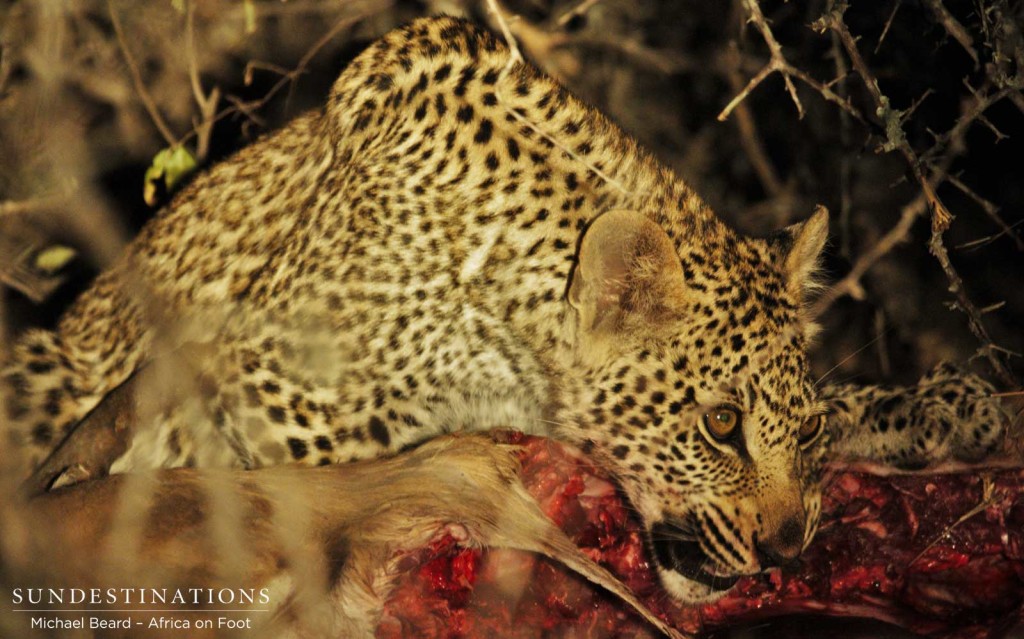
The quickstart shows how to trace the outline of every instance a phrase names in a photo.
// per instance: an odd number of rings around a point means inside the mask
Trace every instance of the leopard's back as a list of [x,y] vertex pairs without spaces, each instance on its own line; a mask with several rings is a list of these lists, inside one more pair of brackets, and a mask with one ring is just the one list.
[[[248,147],[196,178],[146,227],[114,269],[102,275],[68,311],[54,334],[36,333],[24,338],[8,370],[13,437],[30,448],[33,464],[104,396],[146,362],[187,342],[216,342],[219,348],[208,375],[220,379],[217,399],[201,410],[243,439],[257,461],[339,461],[384,452],[426,436],[409,430],[427,421],[447,428],[535,423],[560,400],[557,353],[565,350],[563,299],[580,233],[595,212],[629,203],[658,209],[670,197],[714,223],[696,196],[642,153],[627,135],[528,64],[509,65],[509,51],[489,33],[454,17],[422,20],[381,39],[345,68],[324,110],[310,113]],[[195,462],[178,427],[166,425],[153,437],[178,453],[158,455],[161,465]],[[249,434],[275,431],[274,444]],[[493,389],[520,388],[511,400]],[[391,404],[417,394],[399,410]]]

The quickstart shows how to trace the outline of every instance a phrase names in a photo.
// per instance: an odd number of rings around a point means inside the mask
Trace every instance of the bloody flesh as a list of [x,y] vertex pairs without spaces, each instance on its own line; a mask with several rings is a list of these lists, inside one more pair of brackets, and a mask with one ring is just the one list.
[[[644,544],[641,526],[609,479],[586,460],[547,439],[522,438],[522,481],[544,510],[592,558],[608,568],[658,614],[683,631],[698,634],[749,621],[805,613],[881,619],[914,632],[936,636],[997,637],[1024,622],[1024,469],[885,476],[859,472],[838,472],[825,483],[821,528],[796,567],[742,580],[718,603],[688,609],[670,602],[658,584]],[[653,636],[655,631],[614,598],[553,562],[521,551],[463,549],[451,538],[444,538],[407,560],[409,566],[386,605],[377,637],[430,637]]]

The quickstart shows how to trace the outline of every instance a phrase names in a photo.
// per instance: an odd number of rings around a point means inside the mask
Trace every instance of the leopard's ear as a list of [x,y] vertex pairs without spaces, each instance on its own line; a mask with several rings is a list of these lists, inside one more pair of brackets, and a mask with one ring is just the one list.
[[808,293],[817,287],[816,276],[821,254],[828,236],[829,220],[828,210],[820,206],[808,220],[784,228],[776,237],[783,245],[784,256],[782,265],[787,287],[791,293],[799,299],[806,299]]
[[640,314],[645,321],[659,321],[675,314],[682,304],[684,291],[683,272],[672,242],[660,225],[641,213],[627,210],[612,210],[597,217],[586,230],[582,238],[577,262],[568,293],[568,301],[581,314],[581,325],[589,329],[615,328],[631,314]]

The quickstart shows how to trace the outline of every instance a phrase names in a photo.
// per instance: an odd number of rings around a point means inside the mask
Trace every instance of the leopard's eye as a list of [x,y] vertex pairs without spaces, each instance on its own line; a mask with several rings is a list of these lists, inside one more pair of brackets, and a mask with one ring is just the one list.
[[815,440],[822,430],[825,419],[825,415],[816,415],[805,421],[798,431],[798,441],[801,446],[806,446]]
[[740,414],[738,410],[732,407],[726,406],[721,406],[708,413],[704,414],[703,419],[705,425],[710,434],[717,439],[724,440],[728,438],[740,426]]

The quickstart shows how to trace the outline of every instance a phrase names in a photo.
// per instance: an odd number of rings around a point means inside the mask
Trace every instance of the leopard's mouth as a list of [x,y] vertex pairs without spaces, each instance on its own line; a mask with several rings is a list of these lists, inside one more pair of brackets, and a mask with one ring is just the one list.
[[715,591],[724,591],[730,589],[738,582],[742,575],[731,575],[723,574],[717,563],[703,551],[698,541],[685,539],[686,533],[678,527],[665,522],[659,522],[650,529],[650,542],[655,560],[663,569],[675,571],[685,578],[701,584]]

